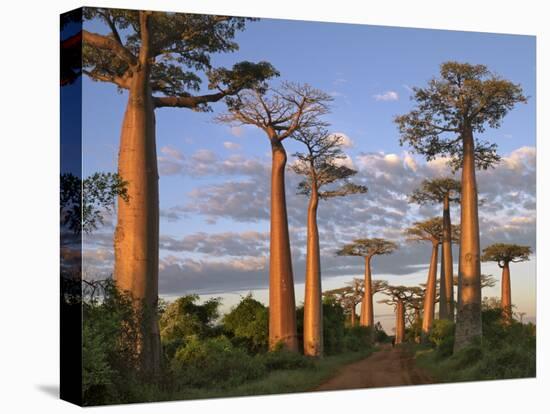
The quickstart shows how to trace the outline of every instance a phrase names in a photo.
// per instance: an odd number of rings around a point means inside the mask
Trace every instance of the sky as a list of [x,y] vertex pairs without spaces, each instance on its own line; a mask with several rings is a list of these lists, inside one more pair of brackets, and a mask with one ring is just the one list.
[[[450,60],[487,65],[490,70],[522,86],[528,101],[510,112],[498,130],[488,129],[481,137],[497,143],[502,162],[494,169],[477,173],[479,190],[485,201],[480,209],[481,247],[498,241],[531,245],[535,251],[535,160],[535,37],[525,36],[266,19],[250,23],[235,38],[240,47],[237,52],[213,56],[213,65],[229,67],[240,61],[269,61],[282,75],[270,84],[275,87],[283,81],[307,83],[328,93],[334,98],[327,119],[333,132],[345,135],[347,162],[359,172],[353,180],[370,188],[367,194],[321,202],[319,209],[323,289],[339,288],[354,277],[363,277],[362,261],[358,258],[334,256],[338,247],[356,238],[383,237],[396,241],[400,248],[392,255],[373,259],[373,276],[393,284],[414,285],[425,282],[431,245],[405,242],[402,231],[414,222],[440,214],[440,206],[420,207],[407,203],[407,196],[423,179],[451,174],[442,158],[429,163],[400,145],[394,117],[412,110],[411,87],[424,86],[429,79],[437,75],[440,63]],[[168,299],[195,292],[205,298],[216,295],[223,298],[222,312],[227,310],[249,291],[267,304],[270,146],[263,132],[253,126],[233,127],[213,122],[225,109],[224,103],[215,103],[210,113],[197,113],[185,109],[163,108],[156,110],[157,144],[160,179],[160,295]],[[119,135],[127,97],[113,85],[82,79],[83,176],[99,171],[116,171]],[[304,294],[306,198],[295,193],[298,177],[287,170],[287,197],[297,303],[302,303]],[[84,268],[89,278],[112,274],[114,217],[108,217],[104,226],[84,239]],[[535,316],[535,255],[529,262],[512,265],[512,302],[532,320]],[[483,291],[483,296],[500,296],[500,269],[493,263],[482,263],[482,272],[496,276],[498,284]],[[393,308],[376,303],[375,316],[388,331],[393,328]],[[288,155],[303,149],[298,142],[284,141]],[[87,30],[104,33],[107,29],[97,22],[87,22]],[[460,211],[453,205],[452,216],[456,223]]]

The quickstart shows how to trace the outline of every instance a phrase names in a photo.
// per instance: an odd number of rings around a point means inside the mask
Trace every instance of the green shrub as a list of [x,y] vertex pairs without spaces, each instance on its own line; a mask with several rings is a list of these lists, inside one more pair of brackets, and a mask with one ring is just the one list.
[[314,366],[313,360],[295,352],[291,352],[284,349],[277,349],[279,350],[272,351],[259,356],[263,363],[266,369],[270,371],[275,370],[293,369],[306,368],[310,368]]
[[455,325],[451,320],[435,320],[433,323],[432,328],[428,336],[428,340],[435,346],[437,356],[441,358],[449,357],[453,353],[454,341],[454,335]]
[[373,331],[371,328],[362,326],[357,326],[353,327],[347,328],[345,330],[343,345],[343,349],[346,351],[355,352],[362,351],[368,349],[372,347],[373,335]]
[[229,335],[234,345],[246,347],[252,353],[262,352],[267,350],[268,340],[268,310],[262,303],[252,298],[250,293],[240,301],[241,302],[228,313],[224,317],[222,322],[225,333]]
[[229,339],[223,336],[201,340],[196,336],[190,336],[183,347],[177,350],[170,366],[176,383],[180,388],[193,387],[225,387],[238,385],[246,381],[258,378],[264,375],[266,371],[262,361],[249,355],[244,349],[234,347]]

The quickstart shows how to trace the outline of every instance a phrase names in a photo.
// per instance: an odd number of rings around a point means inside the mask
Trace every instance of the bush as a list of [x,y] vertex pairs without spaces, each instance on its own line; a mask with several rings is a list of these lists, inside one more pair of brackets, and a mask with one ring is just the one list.
[[455,324],[449,320],[435,320],[427,339],[435,346],[437,356],[441,358],[449,357],[453,353],[454,341],[454,334]]
[[314,366],[314,363],[312,359],[295,352],[291,352],[284,349],[279,349],[274,351],[266,353],[258,357],[262,360],[262,361],[266,369],[270,371],[275,370],[293,369],[306,368],[310,368]]
[[223,319],[223,329],[230,337],[235,346],[243,346],[253,353],[262,352],[267,350],[268,340],[268,310],[262,303],[252,298],[251,294],[248,295],[242,299],[240,303],[229,312]]
[[264,365],[260,359],[251,356],[243,349],[234,347],[229,339],[223,336],[201,340],[196,336],[190,336],[185,345],[177,350],[171,362],[171,370],[175,380],[180,388],[193,387],[223,387],[236,386],[246,381],[262,377],[266,372]]
[[344,350],[352,352],[357,352],[362,351],[368,349],[372,347],[373,334],[373,330],[371,328],[362,326],[356,326],[354,327],[346,328],[344,337],[343,346]]

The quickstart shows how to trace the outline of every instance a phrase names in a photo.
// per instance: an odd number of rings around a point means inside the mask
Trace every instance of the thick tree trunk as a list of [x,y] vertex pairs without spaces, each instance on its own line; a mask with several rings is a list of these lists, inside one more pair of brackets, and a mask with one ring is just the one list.
[[396,316],[395,339],[395,345],[400,344],[404,342],[405,336],[405,309],[403,300],[398,300],[396,306]]
[[323,349],[322,303],[321,298],[322,292],[321,285],[319,238],[317,222],[317,212],[319,197],[314,183],[308,209],[307,247],[305,286],[304,315],[304,355],[317,357],[322,355]]
[[453,277],[453,264],[452,251],[451,228],[451,224],[449,200],[449,195],[447,194],[444,200],[443,217],[443,231],[442,250],[441,265],[440,288],[440,297],[439,318],[442,319],[454,320],[454,300]]
[[364,290],[364,294],[361,306],[360,325],[363,326],[374,326],[373,303],[372,283],[371,272],[371,257],[367,256],[365,259],[365,269]]
[[141,366],[146,372],[157,371],[160,365],[160,341],[156,310],[158,298],[158,266],[159,208],[158,179],[155,134],[155,119],[151,91],[149,85],[149,68],[145,64],[138,72],[134,73],[121,133],[118,166],[118,172],[123,180],[127,182],[128,201],[118,200],[118,216],[115,234],[115,278],[118,288],[129,293],[137,304],[142,307],[139,312],[146,312],[147,323],[138,322],[142,326],[136,351],[141,362]]
[[510,271],[508,262],[505,262],[502,272],[501,291],[501,305],[505,322],[509,324],[512,320],[512,313],[511,290]]
[[471,343],[474,339],[482,336],[481,310],[480,250],[478,212],[478,198],[475,171],[474,141],[471,128],[466,126],[463,133],[463,157],[462,180],[460,253],[459,264],[459,284],[458,288],[459,302],[454,347],[455,351],[459,350]]
[[423,310],[422,333],[424,338],[428,335],[433,323],[435,310],[436,286],[437,270],[439,243],[434,242],[433,244],[430,264],[424,300]]
[[285,186],[285,169],[287,158],[285,149],[280,141],[272,138],[271,210],[270,249],[270,257],[269,328],[269,344],[271,351],[280,343],[288,350],[298,352],[298,345],[296,327],[296,317],[294,287],[286,205]]
[[118,172],[122,179],[127,182],[128,202],[119,199],[117,223],[114,242],[115,258],[114,274],[117,287],[121,290],[130,294],[134,302],[138,317],[137,323],[139,331],[135,351],[142,371],[147,374],[157,374],[160,368],[160,337],[157,317],[158,287],[159,214],[158,174],[155,135],[155,123],[154,108],[150,86],[149,39],[148,15],[144,12],[140,12],[140,21],[142,40],[142,46],[139,59],[140,63],[132,75],[127,106],[121,132],[118,166]]

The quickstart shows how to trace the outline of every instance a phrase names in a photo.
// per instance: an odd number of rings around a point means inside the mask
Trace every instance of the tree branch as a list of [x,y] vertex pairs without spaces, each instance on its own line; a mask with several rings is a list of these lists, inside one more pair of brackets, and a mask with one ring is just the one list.
[[225,92],[220,92],[216,93],[198,96],[181,96],[169,97],[165,96],[161,97],[153,97],[153,101],[156,108],[165,107],[180,107],[194,109],[198,108],[200,105],[209,103],[216,102],[225,97],[228,94]]
[[83,29],[83,42],[100,49],[108,50],[112,52],[131,66],[135,65],[137,62],[136,58],[130,51],[115,40],[109,37],[95,33],[89,32]]
[[86,70],[87,69],[82,69],[82,72],[91,78],[98,81],[113,83],[119,87],[125,89],[129,89],[129,82],[125,78],[117,76],[110,76],[108,75]]

